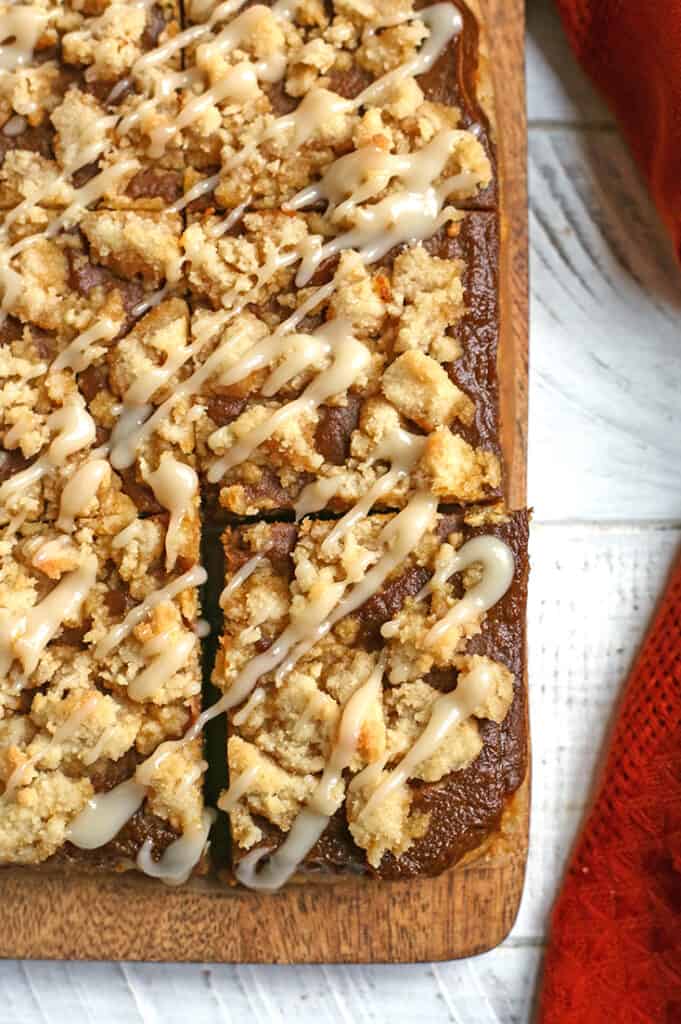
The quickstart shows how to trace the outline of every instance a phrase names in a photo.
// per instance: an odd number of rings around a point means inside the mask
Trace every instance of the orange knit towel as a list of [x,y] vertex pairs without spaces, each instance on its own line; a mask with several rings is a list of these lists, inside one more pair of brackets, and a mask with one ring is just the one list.
[[[576,846],[562,890],[553,913],[537,1024],[681,1024],[681,564],[680,560],[626,687],[598,794]],[[577,56],[615,112],[650,187],[651,192],[681,256],[681,0],[558,0],[568,34]]]
[[681,563],[680,559],[627,684],[598,794],[572,857],[569,870],[553,914],[538,1017],[538,1024],[681,1024]]
[[557,0],[568,35],[578,58],[613,109],[634,154],[648,182],[652,195],[674,241],[677,253],[681,254],[681,0]]

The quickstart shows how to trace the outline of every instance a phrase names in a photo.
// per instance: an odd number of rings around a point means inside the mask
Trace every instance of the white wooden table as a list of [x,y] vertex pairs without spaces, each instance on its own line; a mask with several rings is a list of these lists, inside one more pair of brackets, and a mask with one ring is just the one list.
[[167,1024],[230,1022],[377,1024],[446,1021],[462,1024],[525,1024],[529,1019],[545,941],[547,916],[584,804],[592,770],[613,703],[681,537],[681,319],[681,280],[645,193],[610,118],[572,62],[548,0],[529,0],[528,58],[532,325],[530,497],[535,509],[530,620],[530,668],[534,758],[532,839],[526,891],[516,926],[502,948],[462,963],[391,967],[282,967],[20,963],[0,963],[0,1024],[59,1024],[63,1022]]

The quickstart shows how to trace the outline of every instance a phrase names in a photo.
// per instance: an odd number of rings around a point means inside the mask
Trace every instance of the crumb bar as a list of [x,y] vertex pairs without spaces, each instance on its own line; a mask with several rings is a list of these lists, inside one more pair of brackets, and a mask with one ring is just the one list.
[[[254,304],[235,316],[196,306],[192,318],[192,344],[200,348],[202,359],[220,360],[222,369],[203,384],[198,400],[204,414],[196,422],[197,453],[212,503],[240,516],[287,509],[314,511],[323,506],[340,513],[369,492],[375,507],[400,507],[419,486],[431,489],[445,503],[498,499],[501,486],[497,408],[497,227],[495,214],[470,211],[422,244],[387,254],[375,267],[365,265],[357,251],[348,248],[304,290],[296,289],[292,272],[258,289]],[[214,241],[210,258],[200,257],[213,281],[221,280],[213,296],[218,302],[221,287],[239,294],[252,276],[237,269],[251,264],[266,267],[272,247],[287,248],[305,228],[303,220],[265,212],[246,215],[244,235]],[[303,322],[291,327],[291,312],[328,287],[331,298],[312,306]],[[189,279],[195,267],[188,247]]]
[[[182,834],[202,829],[201,777],[204,769],[199,743],[189,744],[156,764],[155,755],[163,741],[180,739],[198,715],[201,686],[198,621],[198,514],[185,517],[178,535],[172,538],[176,570],[172,577],[164,566],[171,540],[167,516],[140,518],[129,507],[118,516],[82,520],[71,534],[43,522],[26,523],[3,531],[0,582],[0,773],[6,785],[0,799],[0,863],[39,863],[51,857],[77,859],[80,845],[94,850],[84,857],[122,868],[134,864],[136,855],[161,861],[165,848]],[[102,813],[93,808],[102,794],[115,792],[106,806],[126,797],[133,819],[126,828],[123,845],[115,827],[108,843],[100,842]],[[139,847],[132,851],[132,835]]]
[[[180,9],[175,0],[158,0],[151,4],[88,0],[43,1],[34,3],[1,3],[0,21],[15,38],[13,52],[5,50],[0,91],[0,208],[20,210],[20,216],[30,215],[35,206],[66,208],[73,205],[163,210],[182,196],[182,154],[171,145],[158,159],[149,155],[145,127],[152,110],[147,91],[181,73],[181,54],[175,50],[165,55],[164,47],[180,30]],[[178,96],[173,91],[153,105],[155,116],[171,118],[177,115]],[[149,64],[143,58],[154,55]]]
[[[442,514],[422,495],[399,514],[370,516],[340,534],[337,523],[307,519],[301,525],[278,523],[229,528],[224,537],[228,581],[223,597],[225,632],[213,679],[231,703],[228,748],[230,784],[218,803],[230,816],[237,879],[263,888],[276,887],[292,874],[354,872],[384,878],[434,874],[450,866],[494,833],[525,773],[524,608],[527,574],[527,515],[492,507]],[[267,852],[270,860],[258,875],[254,869]]]

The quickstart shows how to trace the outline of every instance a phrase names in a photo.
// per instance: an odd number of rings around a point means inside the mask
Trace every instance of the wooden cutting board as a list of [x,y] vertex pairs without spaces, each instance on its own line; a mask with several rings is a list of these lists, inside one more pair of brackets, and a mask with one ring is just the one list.
[[[353,881],[292,887],[276,895],[259,895],[198,880],[181,889],[170,889],[143,877],[124,876],[109,878],[59,875],[19,868],[0,872],[0,957],[27,958],[298,963],[309,962],[406,962],[454,959],[491,949],[505,937],[513,924],[521,897],[527,848],[529,789],[527,780],[515,797],[500,835],[481,855],[438,878],[411,882],[374,884]],[[480,0],[489,26],[493,69],[500,101],[498,106],[501,196],[501,340],[500,365],[503,437],[508,479],[507,501],[513,508],[525,504],[527,399],[526,138],[523,44],[523,0]]]

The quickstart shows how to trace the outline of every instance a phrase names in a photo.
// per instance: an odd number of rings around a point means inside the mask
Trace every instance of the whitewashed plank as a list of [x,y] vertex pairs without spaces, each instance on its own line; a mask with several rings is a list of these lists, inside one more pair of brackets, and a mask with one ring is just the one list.
[[575,124],[612,124],[612,117],[604,103],[597,97],[588,80],[573,58],[556,11],[554,0],[529,0],[527,7],[527,78],[528,112],[530,122],[559,122]]
[[127,982],[121,983],[122,971],[118,965],[0,964],[0,983],[3,995],[0,1024],[61,1024],[64,1019],[111,1024],[187,1024],[240,1024],[246,1020],[259,1024],[295,1020],[305,1024],[434,1024],[449,1021],[459,1024],[527,1024],[541,950],[520,948],[512,943],[502,949],[471,960],[451,964],[362,967],[236,967],[225,965],[124,965]]
[[557,130],[530,133],[531,361],[530,497],[540,519],[681,519],[681,403],[681,276],[644,188],[619,137],[610,133]]
[[541,939],[568,853],[583,814],[594,769],[611,714],[681,540],[680,528],[535,525],[532,536],[532,575],[529,614],[529,669],[533,750],[533,794],[530,853],[524,899],[512,936],[518,941]]

